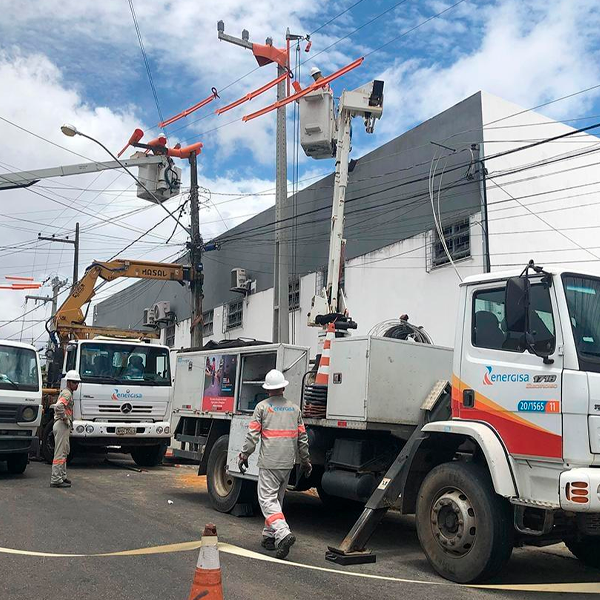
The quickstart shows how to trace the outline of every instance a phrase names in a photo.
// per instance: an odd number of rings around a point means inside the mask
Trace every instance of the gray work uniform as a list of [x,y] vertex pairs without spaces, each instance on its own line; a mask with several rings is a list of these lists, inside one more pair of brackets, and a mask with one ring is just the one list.
[[52,464],[51,484],[57,484],[63,482],[67,476],[66,467],[67,459],[70,449],[70,433],[72,429],[73,421],[73,393],[67,388],[61,391],[57,402],[53,405],[54,409],[54,420],[53,431],[55,444],[54,457]]
[[259,504],[265,518],[264,537],[274,538],[277,544],[291,532],[282,511],[282,504],[291,471],[298,458],[302,464],[309,463],[308,438],[299,407],[281,396],[273,396],[256,405],[242,451],[247,456],[253,453],[260,438],[261,441],[258,463],[259,468],[258,495]]

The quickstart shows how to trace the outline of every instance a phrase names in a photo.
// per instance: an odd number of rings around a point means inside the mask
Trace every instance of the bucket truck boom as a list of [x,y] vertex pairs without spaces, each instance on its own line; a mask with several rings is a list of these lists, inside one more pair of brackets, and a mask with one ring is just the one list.
[[351,122],[354,117],[363,117],[367,133],[373,133],[375,120],[381,117],[383,110],[383,81],[375,80],[354,90],[342,92],[336,119],[332,92],[327,89],[321,89],[300,99],[301,143],[307,155],[319,159],[332,157],[332,148],[335,148],[335,176],[331,223],[331,229],[326,286],[314,296],[308,318],[308,326],[324,327],[331,322],[335,322],[336,329],[343,331],[356,328],[356,324],[349,316],[343,290],[340,284],[345,242],[343,237],[346,188],[348,183],[348,164],[351,147]]

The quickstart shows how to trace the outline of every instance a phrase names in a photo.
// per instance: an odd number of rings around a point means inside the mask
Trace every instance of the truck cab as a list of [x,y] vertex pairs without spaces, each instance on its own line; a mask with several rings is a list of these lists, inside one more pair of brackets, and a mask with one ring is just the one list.
[[[138,340],[124,340],[99,337],[91,340],[72,340],[66,347],[62,374],[74,368],[80,373],[81,383],[74,395],[74,421],[71,436],[72,446],[78,448],[112,449],[118,447],[121,452],[130,453],[139,466],[154,466],[162,461],[171,437],[171,427],[170,422],[172,385],[169,347]],[[51,448],[50,431],[44,438]],[[61,388],[66,385],[63,379]]]
[[0,461],[6,461],[9,473],[20,474],[24,472],[28,463],[29,450],[36,449],[38,441],[36,431],[41,421],[42,381],[38,353],[33,345],[17,342],[0,340]]

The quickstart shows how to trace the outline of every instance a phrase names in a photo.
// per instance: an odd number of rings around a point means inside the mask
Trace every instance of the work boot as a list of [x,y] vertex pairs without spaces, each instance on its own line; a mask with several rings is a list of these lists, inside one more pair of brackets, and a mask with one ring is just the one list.
[[66,481],[63,481],[59,483],[50,483],[50,487],[55,488],[70,488],[71,486],[71,484]]
[[274,551],[276,550],[275,539],[271,537],[269,537],[263,536],[263,538],[261,542],[261,546],[267,550],[270,551]]
[[286,558],[289,553],[291,546],[297,541],[294,535],[290,533],[277,545],[276,552],[275,554],[276,558],[282,559]]
[[63,480],[63,484],[64,483],[71,485],[72,483],[70,479],[66,478],[64,478]]

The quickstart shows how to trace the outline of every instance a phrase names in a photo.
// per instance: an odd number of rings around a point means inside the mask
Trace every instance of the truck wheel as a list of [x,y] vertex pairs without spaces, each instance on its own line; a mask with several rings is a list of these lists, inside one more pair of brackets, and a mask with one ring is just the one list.
[[514,529],[509,503],[495,493],[492,483],[486,470],[472,463],[456,462],[438,465],[427,475],[418,493],[416,509],[416,523],[419,540],[430,564],[442,577],[460,583],[469,583],[486,580],[499,572],[509,559],[513,548]]
[[564,539],[566,545],[573,555],[586,565],[596,568],[600,568],[600,537],[585,536],[580,539]]
[[12,454],[7,457],[7,468],[9,473],[14,474],[22,474],[26,469],[28,462],[28,453],[21,453],[19,454]]
[[[48,464],[52,464],[55,447],[53,429],[53,421],[49,421],[43,429],[42,438],[41,453],[44,459]],[[70,444],[70,451],[67,460],[67,464],[71,463],[76,451],[76,444],[71,437]]]
[[147,446],[131,449],[131,455],[134,461],[138,466],[145,467],[153,467],[161,464],[166,453],[167,448],[167,444],[160,444],[153,446]]
[[227,513],[231,511],[236,504],[252,503],[255,487],[254,483],[250,481],[231,476],[227,471],[227,459],[229,439],[229,435],[223,435],[216,440],[210,452],[207,464],[207,488],[212,507],[217,511]]

